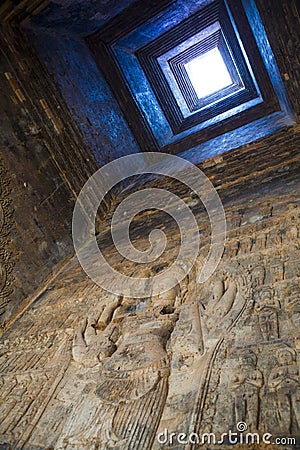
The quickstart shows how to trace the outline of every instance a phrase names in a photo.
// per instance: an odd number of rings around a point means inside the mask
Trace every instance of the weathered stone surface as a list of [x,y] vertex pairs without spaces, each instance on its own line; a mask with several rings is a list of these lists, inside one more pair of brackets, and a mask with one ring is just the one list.
[[9,177],[3,162],[0,158],[0,315],[4,314],[9,303],[11,295],[13,291],[13,278],[12,274],[13,268],[13,260],[11,250],[11,245],[10,236],[13,224],[13,209],[10,194],[11,187]]
[[[299,394],[298,354],[299,350],[299,189],[288,194],[274,182],[274,192],[266,174],[266,191],[263,182],[259,189],[265,196],[250,196],[247,208],[245,202],[246,190],[243,194],[244,211],[231,198],[226,205],[228,224],[228,239],[222,260],[215,274],[204,284],[197,283],[197,275],[209,246],[209,225],[200,203],[192,207],[205,236],[197,264],[189,275],[174,289],[161,297],[153,298],[149,287],[149,297],[144,299],[118,298],[101,290],[83,272],[74,258],[30,308],[3,337],[1,365],[3,413],[6,418],[1,427],[1,442],[9,447],[30,449],[41,448],[123,448],[186,448],[176,440],[179,433],[215,433],[218,438],[229,430],[236,432],[236,423],[244,421],[250,433],[299,438],[299,420],[297,399]],[[125,273],[139,272],[129,262],[114,258],[112,263]],[[173,434],[173,444],[160,445],[156,437],[166,429]],[[133,233],[133,244],[139,244],[148,237],[147,226]],[[172,223],[162,220],[166,232],[176,242],[176,229]],[[160,262],[162,267],[172,259],[177,247],[173,245]],[[147,214],[138,218],[145,225],[157,224]],[[111,245],[104,237],[103,245],[108,253]],[[281,445],[281,449],[293,447]]]
[[70,231],[71,225],[72,210],[76,195],[84,183],[97,167],[92,155],[86,147],[77,128],[53,86],[52,82],[19,31],[3,24],[0,31],[1,59],[0,63],[1,73],[1,133],[0,137],[1,153],[9,181],[9,195],[14,211],[14,225],[10,233],[14,282],[9,301],[1,312],[2,325],[10,320],[25,307],[28,298],[67,256],[71,256],[73,250]]
[[267,0],[257,0],[256,3],[258,7],[265,27],[268,35],[269,40],[279,66],[280,72],[294,110],[299,119],[300,110],[299,91],[300,70],[299,43],[299,33],[300,11],[297,2],[286,0],[277,0],[273,1]]
[[[141,249],[149,248],[149,232],[157,227],[165,232],[168,240],[166,251],[156,263],[142,268],[115,252],[110,234],[111,217],[115,209],[111,207],[104,223],[98,223],[98,243],[110,263],[119,271],[129,275],[146,276],[149,280],[149,295],[143,299],[117,297],[106,292],[92,282],[83,271],[75,257],[65,260],[72,252],[70,225],[74,198],[95,167],[92,157],[56,90],[18,30],[5,25],[1,33],[3,83],[1,109],[3,120],[1,142],[7,172],[1,177],[0,216],[0,295],[8,317],[15,319],[0,340],[0,447],[4,449],[127,449],[131,450],[201,448],[214,450],[233,448],[227,434],[222,445],[214,442],[212,432],[218,441],[223,433],[238,432],[238,422],[245,422],[254,444],[243,441],[233,447],[239,449],[296,449],[300,447],[299,386],[300,201],[299,190],[299,125],[202,163],[200,167],[214,184],[224,204],[228,229],[224,253],[216,272],[205,284],[199,284],[199,273],[209,250],[211,228],[204,208],[187,187],[168,179],[135,179],[129,191],[119,193],[118,203],[136,189],[147,187],[164,188],[183,199],[196,217],[201,246],[196,264],[189,274],[164,295],[154,296],[151,291],[152,276],[168,267],[176,257],[180,240],[178,226],[165,214],[151,210],[135,216],[131,229],[132,244]],[[287,72],[286,85],[295,113],[299,113],[297,58],[295,37],[299,19],[295,2],[273,2],[257,0],[274,50],[278,45],[278,61],[283,77]],[[256,441],[266,433],[273,435],[272,444]],[[286,32],[277,41],[276,20]],[[65,265],[50,279],[46,280],[60,262]],[[38,7],[39,2],[21,2],[25,8]],[[11,12],[11,2],[6,2],[5,10]],[[274,445],[275,436],[281,439],[281,444]],[[285,10],[286,16],[278,16],[278,10]],[[190,435],[193,442],[183,444]],[[17,314],[31,304],[22,315]],[[103,205],[103,214],[109,205]]]

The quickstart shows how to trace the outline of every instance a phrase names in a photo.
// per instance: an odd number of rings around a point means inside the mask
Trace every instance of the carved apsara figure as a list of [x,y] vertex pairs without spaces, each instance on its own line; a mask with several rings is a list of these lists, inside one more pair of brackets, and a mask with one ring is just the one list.
[[251,272],[251,285],[253,289],[257,288],[264,284],[265,276],[265,268],[261,265],[257,265],[259,266],[254,267]]
[[280,303],[276,297],[273,289],[268,287],[264,287],[256,293],[255,298],[255,311],[258,317],[259,326],[263,339],[267,341],[278,338],[279,334],[278,313],[280,309]]
[[300,370],[299,365],[296,360],[296,352],[290,347],[285,345],[279,349],[276,354],[279,366],[273,368],[269,376],[268,382],[269,392],[275,394],[275,412],[278,425],[281,433],[288,434],[300,429]]
[[292,325],[295,329],[299,330],[300,324],[300,284],[294,284],[290,286],[286,289],[285,296],[285,308],[287,312]]
[[[204,352],[198,359],[198,371],[199,385],[197,397],[193,413],[194,418],[191,422],[190,431],[196,430],[200,433],[205,432],[213,425],[213,410],[216,399],[208,400],[210,395],[215,396],[218,381],[214,381],[214,384],[210,383],[211,377],[213,372],[211,370],[218,356],[224,337],[233,327],[245,308],[247,299],[249,295],[249,289],[246,282],[246,278],[240,273],[239,266],[224,266],[214,277],[204,292],[203,302],[200,306],[200,317],[201,329],[203,338]],[[209,409],[211,412],[209,418],[204,418]],[[207,295],[207,301],[205,301],[205,295]]]
[[261,371],[256,367],[257,361],[256,355],[251,350],[247,350],[239,355],[239,367],[234,372],[229,385],[229,388],[234,397],[234,413],[235,423],[242,421],[247,423],[248,427],[252,432],[258,429],[259,415],[259,392],[263,384],[263,377]]
[[89,367],[93,367],[94,377],[94,384],[83,403],[76,406],[61,436],[62,448],[77,448],[102,449],[147,449],[151,447],[164,407],[168,391],[168,382],[170,367],[167,345],[179,315],[177,308],[181,304],[182,294],[179,284],[175,280],[173,289],[149,299],[117,299],[103,311],[98,321],[88,320],[77,332],[74,337],[73,354],[75,360]]
[[201,304],[200,313],[204,337],[212,334],[214,330],[222,330],[222,323],[231,309],[236,298],[237,290],[237,286],[233,277],[228,273],[222,274],[216,277],[212,289],[212,293],[206,305]]

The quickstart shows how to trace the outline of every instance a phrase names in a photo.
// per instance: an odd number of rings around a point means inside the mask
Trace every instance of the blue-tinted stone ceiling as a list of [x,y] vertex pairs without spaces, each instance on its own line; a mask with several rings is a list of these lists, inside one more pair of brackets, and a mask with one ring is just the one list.
[[100,166],[118,157],[140,151],[115,99],[94,61],[81,36],[91,33],[99,28],[102,24],[133,1],[132,0],[112,1],[90,1],[56,0],[51,2],[37,15],[32,17],[30,23],[26,23],[26,30],[40,58],[53,78],[64,98],[74,118],[81,129],[87,143],[92,150]]
[[[278,110],[253,119],[251,123],[242,122],[242,126],[229,126],[220,124],[215,137],[207,134],[205,126],[201,124],[187,129],[179,135],[174,134],[157,97],[135,54],[141,47],[166,33],[211,2],[211,0],[164,1],[164,9],[144,18],[138,3],[131,0],[87,0],[83,2],[78,0],[54,0],[25,24],[26,31],[40,58],[53,78],[100,166],[118,157],[143,150],[143,135],[151,134],[153,141],[153,150],[174,152],[196,163],[211,156],[240,146],[285,127],[293,125],[294,121],[268,40],[253,0],[242,0],[244,9],[255,36],[258,48],[276,94],[279,106]],[[133,5],[137,10],[136,14],[140,23],[122,35],[122,23],[120,23],[120,38],[116,38],[108,47],[113,56],[115,65],[121,70],[125,88],[129,93],[121,103],[119,94],[112,85],[114,81],[109,79],[110,73],[103,74],[88,47],[85,38],[100,30],[127,8]],[[134,103],[145,124],[145,129],[140,127],[137,137],[135,118],[130,116],[128,106],[130,102]],[[241,106],[232,112],[237,117],[244,110]],[[125,14],[124,26],[128,27]],[[223,113],[219,120],[226,119]],[[185,144],[180,146],[183,138]],[[175,142],[176,149],[171,148]],[[116,88],[122,90],[122,85]],[[158,6],[152,1],[154,7]]]

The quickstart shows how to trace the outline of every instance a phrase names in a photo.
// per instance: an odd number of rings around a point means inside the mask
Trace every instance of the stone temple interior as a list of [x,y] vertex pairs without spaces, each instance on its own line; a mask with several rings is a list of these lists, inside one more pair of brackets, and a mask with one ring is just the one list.
[[[298,0],[3,0],[0,4],[1,95],[0,112],[0,309],[1,313],[0,366],[0,449],[112,449],[127,450],[170,449],[300,449],[300,227],[299,154],[300,132],[300,9]],[[118,161],[116,180],[106,171],[109,188],[90,212],[100,193],[94,185],[86,189],[90,203],[78,203],[92,224],[94,240],[109,266],[134,282],[130,286],[113,277],[114,288],[107,289],[108,266],[95,261],[90,270],[102,270],[103,283],[98,282],[81,266],[74,249],[74,229],[79,236],[83,258],[92,256],[86,241],[91,229],[72,225],[74,205],[84,185],[96,171]],[[152,152],[205,174],[204,179],[187,171],[183,180],[175,177],[176,165],[161,173]],[[133,247],[114,247],[130,216],[127,232]],[[167,242],[162,254],[151,254],[163,233]],[[195,256],[191,264],[190,253],[180,260],[180,248],[188,246]],[[148,257],[142,262],[131,257],[132,248]],[[201,179],[200,194],[191,187]],[[140,279],[145,281],[143,295],[138,289]],[[220,209],[227,221],[219,226]],[[114,219],[118,210],[123,211],[118,223]],[[134,199],[143,197],[143,209]],[[182,236],[181,224],[188,224]],[[202,278],[205,267],[210,276]]]

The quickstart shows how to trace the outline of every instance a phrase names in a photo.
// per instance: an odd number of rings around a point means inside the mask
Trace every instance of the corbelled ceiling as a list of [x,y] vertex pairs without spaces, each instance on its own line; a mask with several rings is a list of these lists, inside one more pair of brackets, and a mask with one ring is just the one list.
[[[206,0],[144,1],[88,1],[52,0],[23,24],[40,58],[58,86],[66,102],[100,165],[120,156],[141,151],[160,151],[178,154],[196,163],[204,159],[242,145],[291,125],[295,122],[275,60],[254,1],[250,0]],[[224,100],[215,97],[205,107],[195,99],[194,104],[195,110],[188,110],[189,100],[184,92],[192,89],[184,64],[205,51],[205,48],[220,48],[227,64],[235,72],[232,92],[224,91]],[[203,38],[208,29],[216,25],[220,28],[209,36]]]

